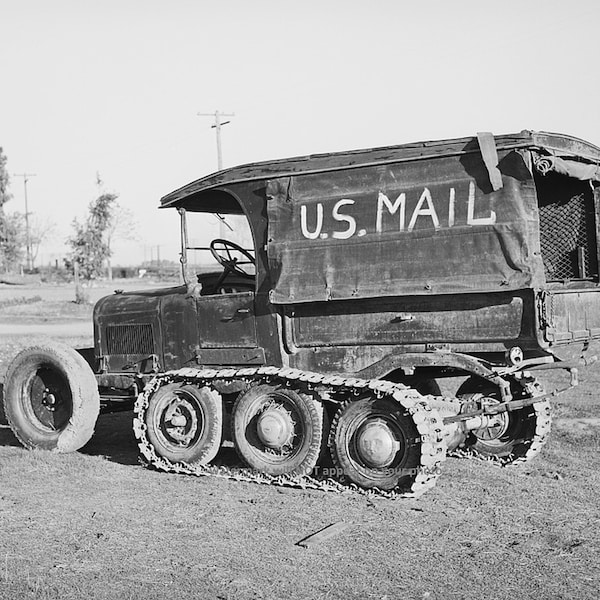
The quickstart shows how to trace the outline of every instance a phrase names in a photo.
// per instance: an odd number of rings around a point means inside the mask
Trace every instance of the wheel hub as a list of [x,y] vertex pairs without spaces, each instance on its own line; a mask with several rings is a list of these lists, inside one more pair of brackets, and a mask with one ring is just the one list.
[[483,427],[478,429],[473,432],[477,438],[483,441],[490,441],[499,439],[505,434],[508,429],[509,421],[506,413],[500,413],[500,414],[487,417],[487,421]]
[[43,392],[42,399],[42,403],[48,410],[53,411],[55,408],[57,401],[56,396],[47,389]]
[[173,427],[185,427],[187,424],[187,418],[183,415],[173,415],[170,422]]
[[358,453],[364,462],[369,466],[375,468],[383,468],[389,466],[393,460],[400,447],[400,443],[395,438],[392,431],[386,423],[380,419],[370,421],[365,424],[358,430],[356,441]]
[[62,375],[56,370],[43,366],[38,369],[30,380],[27,387],[28,404],[32,416],[43,430],[58,431],[68,423],[73,409],[72,404],[72,398],[68,383]]
[[190,444],[196,435],[199,425],[197,416],[193,406],[185,398],[177,398],[177,400],[170,405],[165,412],[164,417],[165,432],[172,442],[181,445],[186,446]]
[[257,421],[257,433],[260,440],[266,446],[273,449],[280,449],[289,444],[294,434],[294,423],[289,412],[282,407],[275,406],[268,408],[261,413]]
[[[507,411],[492,415],[487,415],[483,427],[477,429],[473,432],[476,438],[483,441],[491,441],[499,439],[507,432],[509,425],[509,417]],[[487,405],[492,405],[500,403],[496,398],[484,398],[482,402],[483,409]]]

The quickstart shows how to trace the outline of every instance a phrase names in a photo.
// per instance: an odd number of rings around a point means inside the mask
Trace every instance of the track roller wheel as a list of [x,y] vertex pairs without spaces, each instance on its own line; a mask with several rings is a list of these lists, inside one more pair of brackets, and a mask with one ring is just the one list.
[[329,438],[329,444],[334,464],[342,470],[344,477],[364,488],[376,487],[385,490],[390,490],[397,487],[409,487],[415,479],[421,465],[421,437],[410,413],[394,399],[386,397],[365,396],[342,406],[333,420]]
[[310,473],[316,465],[322,449],[324,424],[324,410],[322,404],[310,395],[300,393],[281,386],[259,385],[251,388],[237,399],[232,412],[232,435],[237,452],[244,461],[256,470],[272,475],[304,476]]
[[90,367],[80,354],[73,349],[59,342],[49,341],[22,350],[9,365],[4,384],[4,411],[11,429],[24,446],[66,453],[78,450],[92,437],[100,406],[96,379]]
[[147,429],[148,440],[158,455],[172,462],[207,464],[215,457],[221,445],[223,424],[223,412],[221,399],[219,394],[207,387],[199,387],[174,383],[163,386],[150,398],[144,418]]
[[[551,429],[550,404],[546,400],[517,410],[496,414],[486,427],[470,432],[465,444],[466,448],[483,457],[494,459],[505,465],[523,462],[529,460],[538,453]],[[464,382],[457,392],[457,397],[463,402],[468,402],[478,406],[487,404],[492,406],[501,402],[498,388],[473,377]],[[538,383],[527,384],[524,388],[514,381],[511,389],[516,398],[543,393]]]

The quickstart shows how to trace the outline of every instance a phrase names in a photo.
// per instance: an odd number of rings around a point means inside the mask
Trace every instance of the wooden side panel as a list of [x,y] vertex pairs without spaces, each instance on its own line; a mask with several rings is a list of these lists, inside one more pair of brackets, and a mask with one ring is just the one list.
[[595,339],[600,339],[600,288],[595,288],[555,292],[547,292],[545,300],[545,308],[547,323],[546,336],[552,345],[557,345],[574,342]]

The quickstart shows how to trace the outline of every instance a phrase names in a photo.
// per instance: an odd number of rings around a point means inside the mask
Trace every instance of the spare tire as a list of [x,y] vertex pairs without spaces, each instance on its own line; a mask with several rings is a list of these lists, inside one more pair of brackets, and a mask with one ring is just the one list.
[[100,406],[98,389],[95,377],[88,363],[73,349],[59,342],[47,341],[23,350],[14,358],[8,369],[4,384],[4,410],[9,426],[24,447],[50,450],[64,453],[78,450],[92,437]]

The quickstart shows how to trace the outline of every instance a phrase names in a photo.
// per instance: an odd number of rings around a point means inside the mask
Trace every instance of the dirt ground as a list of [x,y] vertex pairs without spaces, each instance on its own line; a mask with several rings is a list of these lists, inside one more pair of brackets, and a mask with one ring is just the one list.
[[[581,385],[554,400],[554,431],[540,456],[526,465],[503,469],[482,461],[448,458],[436,487],[418,500],[391,501],[360,496],[278,488],[224,480],[158,473],[139,466],[130,413],[101,416],[94,437],[80,453],[65,455],[23,450],[5,425],[0,423],[0,599],[152,598],[289,599],[301,598],[446,599],[551,599],[597,598],[600,587],[600,543],[599,539],[600,453],[600,367],[592,367],[581,373]],[[0,324],[44,323],[45,303],[65,303],[60,294],[34,302],[10,305],[0,289]],[[35,334],[3,333],[0,337],[0,380],[15,352],[35,339]],[[296,542],[336,521],[349,525],[344,531],[320,545],[302,549]],[[75,316],[59,308],[55,320],[86,322],[92,312],[87,307]],[[62,340],[76,347],[91,345],[91,333],[61,335]],[[548,390],[565,384],[567,377],[554,373],[543,378]],[[230,448],[223,448],[224,462],[237,461]]]

